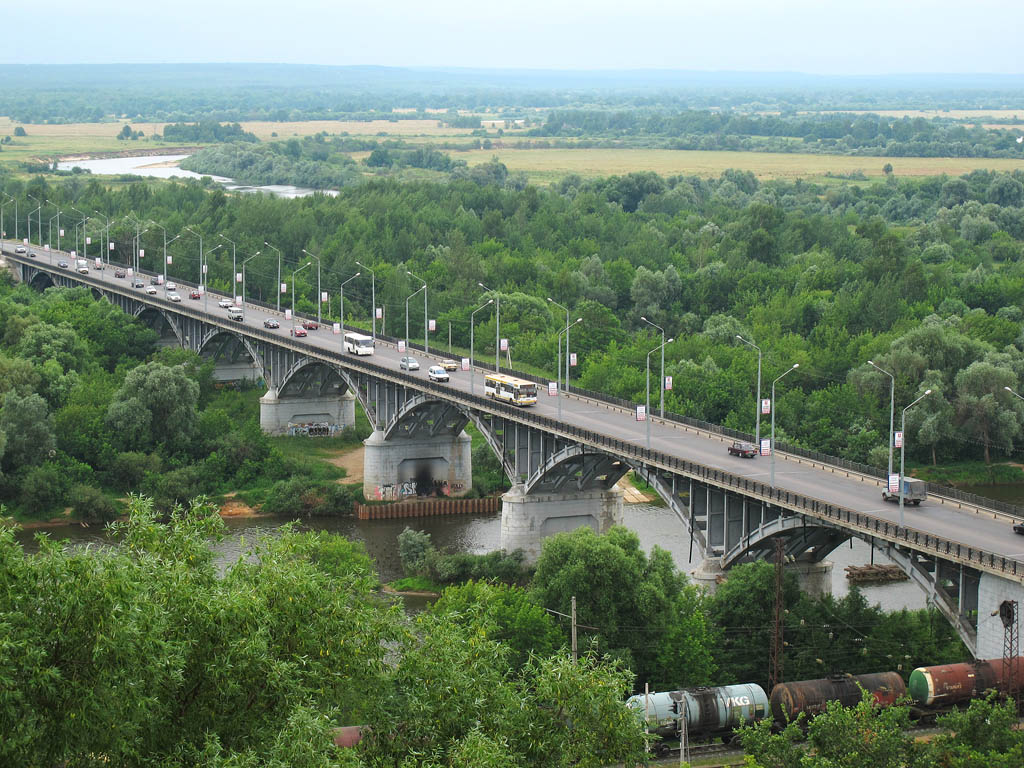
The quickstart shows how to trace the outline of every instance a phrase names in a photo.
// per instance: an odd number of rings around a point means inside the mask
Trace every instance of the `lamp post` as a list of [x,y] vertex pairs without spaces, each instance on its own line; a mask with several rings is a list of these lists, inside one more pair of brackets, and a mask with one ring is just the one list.
[[197,237],[199,241],[199,253],[200,257],[199,268],[199,276],[198,287],[205,293],[205,281],[203,269],[204,260],[203,251],[203,238],[201,234],[188,226],[184,226],[183,230],[191,233]]
[[[496,317],[496,337],[495,360],[495,373],[500,373],[500,368],[499,362],[500,358],[500,294],[495,291]],[[486,291],[491,291],[481,281],[477,284]]]
[[[376,312],[375,289],[375,274],[374,270],[361,263],[356,260],[355,263],[364,269],[368,270],[371,274],[371,301],[372,305],[371,310],[371,321],[372,337],[375,345],[376,332],[375,331]],[[342,319],[342,325],[344,322],[343,317]]]
[[0,238],[6,238],[6,231],[3,222],[3,208],[11,202],[14,202],[15,206],[15,240],[17,237],[17,202],[15,198],[9,196],[4,193],[4,196],[8,198],[8,202],[0,203]]
[[906,442],[905,433],[905,417],[907,411],[931,393],[932,389],[927,389],[924,393],[902,410],[901,419],[901,431],[903,435],[901,442],[901,452],[899,482],[899,524],[902,528],[904,524],[904,482],[905,460],[905,446]]
[[204,256],[203,263],[201,270],[203,276],[202,283],[203,300],[204,306],[204,311],[208,311],[208,295],[209,293],[207,277],[208,271],[208,256],[223,246],[223,244],[219,244],[213,248],[206,251]]
[[[33,200],[37,203],[37,209],[32,210],[28,215],[28,235],[29,243],[31,243],[31,231],[32,215],[38,211],[41,211],[42,204],[34,195],[26,194],[27,197]],[[41,220],[39,225],[37,235],[40,240],[41,245]],[[41,219],[41,213],[39,218]]]
[[61,237],[60,230],[60,220],[61,210],[57,205],[47,199],[46,202],[56,208],[57,212],[54,216],[49,218],[48,225],[49,230],[48,235],[48,239],[51,243],[53,242],[52,231],[52,222],[55,217],[57,221],[57,250],[60,251],[60,241]]
[[232,265],[231,276],[229,282],[231,289],[230,297],[233,303],[235,302],[237,286],[237,275],[236,270],[237,266],[236,261],[236,243],[222,234],[217,235],[232,245]]
[[646,432],[646,447],[650,451],[650,424],[651,420],[650,407],[650,388],[649,384],[650,374],[650,355],[662,348],[667,344],[675,340],[670,338],[648,352],[646,360],[646,403],[645,410]]
[[163,268],[162,270],[165,285],[167,281],[167,247],[169,243],[167,239],[167,230],[161,225],[152,220],[148,220],[147,223],[151,226],[155,226],[161,229],[163,233]]
[[[428,335],[428,326],[427,293],[427,285],[425,280],[407,270],[407,274],[423,283],[422,288],[424,295],[424,352],[429,354]],[[408,324],[408,316],[407,318],[407,326]],[[408,335],[408,328],[407,330],[407,337]]]
[[889,441],[887,484],[888,478],[892,473],[893,466],[893,439],[894,415],[894,393],[895,379],[893,374],[881,368],[872,361],[868,359],[867,363],[885,375],[889,376],[891,380],[890,399],[890,418]]
[[[662,341],[661,350],[661,368],[660,399],[660,416],[664,419],[664,388],[665,384],[664,367],[665,362],[664,358],[665,336],[664,328],[652,322],[642,315],[641,320],[647,324],[657,329],[661,332]],[[567,350],[568,352],[568,343]]]
[[760,433],[759,429],[761,410],[760,396],[761,388],[761,375],[762,351],[759,346],[745,339],[741,335],[736,335],[736,339],[756,349],[758,353],[758,364],[757,391],[755,407],[755,443],[760,453]]
[[[73,206],[69,206],[70,209],[78,213],[83,217],[82,220],[83,246],[83,250],[84,252],[85,228],[85,222],[88,218],[86,214]],[[76,236],[76,248],[77,246],[77,234]],[[77,232],[77,226],[76,229]]]
[[421,291],[426,289],[426,283],[406,298],[405,303],[405,342],[406,356],[409,356],[409,300]]
[[296,275],[303,269],[312,265],[312,262],[307,262],[306,264],[293,270],[292,277],[291,295],[292,304],[291,313],[293,324],[295,320],[295,311]]
[[258,251],[251,256],[243,260],[242,265],[242,292],[241,297],[242,301],[242,305],[244,308],[245,300],[245,271],[247,262],[261,254],[261,251]]
[[[558,333],[558,342],[559,352],[561,349],[561,334],[564,332],[567,338],[566,357],[566,362],[568,363],[568,332],[570,328],[579,323],[584,319],[581,317],[572,323],[567,325],[566,328]],[[560,394],[558,397],[557,411],[559,421],[561,418],[561,407],[562,397]],[[568,377],[568,365],[566,367],[566,374]],[[567,381],[564,388],[567,393]],[[556,390],[558,387],[558,383],[556,379]]]
[[136,256],[135,259],[135,273],[139,273],[139,263],[138,254],[140,250],[141,240],[141,235],[147,232],[149,228],[138,231],[134,239],[133,237],[133,250]]
[[277,294],[277,312],[280,313],[281,278],[281,265],[282,253],[278,248],[269,244],[266,240],[263,245],[277,252],[278,256],[277,285],[275,293]]
[[470,393],[473,394],[474,384],[474,324],[476,312],[483,310],[488,306],[494,303],[494,299],[488,299],[487,302],[471,312],[470,366]]
[[339,286],[340,300],[340,325],[343,338],[344,336],[344,314],[343,310],[344,306],[344,295],[343,291],[345,284],[360,276],[361,272],[357,272],[349,278],[343,281]]
[[[106,215],[94,210],[94,213],[98,216],[103,218],[105,222],[105,240],[104,247],[106,264],[110,263],[109,255],[110,251],[109,240],[109,232],[110,220]],[[58,231],[59,229],[59,218],[58,220]],[[58,235],[59,237],[59,230]],[[59,247],[59,240],[58,245]]]
[[[570,324],[569,315],[569,309],[563,305],[555,301],[549,296],[548,301],[554,305],[564,310],[566,314],[565,328],[563,329],[566,333],[566,337],[565,378],[565,390],[567,392],[569,367],[569,347],[568,334],[567,330]],[[560,373],[561,367],[561,342],[560,344],[561,331],[557,334],[558,342],[558,368]]]
[[[302,249],[302,252],[316,260],[318,265],[317,282],[317,317],[318,325],[321,321],[322,296],[321,289],[321,262],[319,257],[311,253],[305,249]],[[344,322],[342,317],[342,327]]]
[[780,380],[790,373],[799,368],[799,363],[795,363],[792,367],[787,370],[773,381],[771,391],[771,412],[772,416],[771,423],[770,480],[770,486],[774,487],[775,465],[775,455],[776,451],[775,440],[775,414],[777,409],[775,399],[775,386]]

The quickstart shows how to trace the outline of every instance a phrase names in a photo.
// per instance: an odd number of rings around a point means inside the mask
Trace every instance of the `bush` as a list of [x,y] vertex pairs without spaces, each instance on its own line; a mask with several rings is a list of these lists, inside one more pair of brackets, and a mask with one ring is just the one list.
[[108,476],[112,485],[120,490],[127,491],[139,488],[148,473],[158,474],[161,470],[161,462],[158,455],[135,452],[121,452],[115,457],[108,471]]
[[295,518],[317,516],[346,516],[352,513],[354,506],[354,496],[353,491],[342,485],[334,483],[320,483],[305,477],[292,477],[291,479],[279,481],[268,492],[261,509],[265,513]]
[[421,575],[422,571],[426,568],[427,559],[434,550],[430,538],[430,534],[422,531],[416,531],[406,526],[404,531],[398,536],[399,554],[403,569],[407,576]]
[[116,504],[98,489],[87,485],[75,485],[70,494],[70,502],[72,506],[72,515],[75,519],[90,522],[108,523],[116,519],[118,512]]
[[525,555],[521,549],[508,554],[502,551],[496,551],[481,555],[465,553],[449,554],[434,553],[427,557],[427,573],[435,582],[442,584],[459,584],[471,581],[481,581],[498,582],[515,585],[526,584],[529,580],[531,569],[525,566]]
[[62,512],[66,502],[69,484],[66,473],[58,466],[50,461],[28,470],[21,481],[20,504],[26,514],[33,517],[39,517],[57,512]]

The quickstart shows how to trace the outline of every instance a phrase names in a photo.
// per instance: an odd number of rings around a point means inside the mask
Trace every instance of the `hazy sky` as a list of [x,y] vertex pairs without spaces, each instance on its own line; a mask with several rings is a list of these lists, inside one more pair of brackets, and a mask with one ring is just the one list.
[[873,74],[930,72],[1023,73],[1024,3],[951,0],[704,0],[519,0],[513,3],[472,0],[176,0],[157,2],[50,0],[45,3],[7,2],[0,15],[5,41],[0,48],[1,63],[256,62],[355,65],[586,69],[656,68],[701,70],[792,71],[820,74]]

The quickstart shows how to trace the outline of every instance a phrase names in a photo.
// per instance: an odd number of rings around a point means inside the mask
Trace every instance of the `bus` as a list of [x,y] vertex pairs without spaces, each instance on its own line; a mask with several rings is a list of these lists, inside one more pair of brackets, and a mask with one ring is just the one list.
[[534,382],[517,378],[503,374],[488,374],[485,378],[485,395],[500,400],[506,401],[518,406],[528,406],[537,403],[537,386]]
[[353,332],[346,332],[344,336],[344,346],[346,352],[358,355],[372,355],[374,352],[374,342],[373,337]]

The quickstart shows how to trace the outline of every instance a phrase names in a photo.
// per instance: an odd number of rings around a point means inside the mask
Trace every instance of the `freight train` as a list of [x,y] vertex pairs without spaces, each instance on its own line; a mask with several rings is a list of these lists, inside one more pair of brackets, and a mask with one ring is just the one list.
[[932,720],[937,715],[982,696],[993,689],[1003,695],[1016,695],[1024,690],[1024,657],[1017,657],[1011,667],[999,659],[918,668],[913,670],[907,686],[898,672],[889,672],[861,675],[837,675],[827,678],[779,684],[772,689],[770,697],[760,685],[752,683],[719,687],[705,687],[633,696],[626,702],[646,724],[649,731],[665,738],[679,738],[681,721],[685,723],[687,739],[696,740],[718,737],[728,740],[738,726],[769,718],[780,728],[802,715],[812,717],[823,712],[830,701],[838,701],[844,706],[855,706],[861,699],[863,690],[869,692],[877,706],[891,706],[909,696],[912,713],[918,720]]

